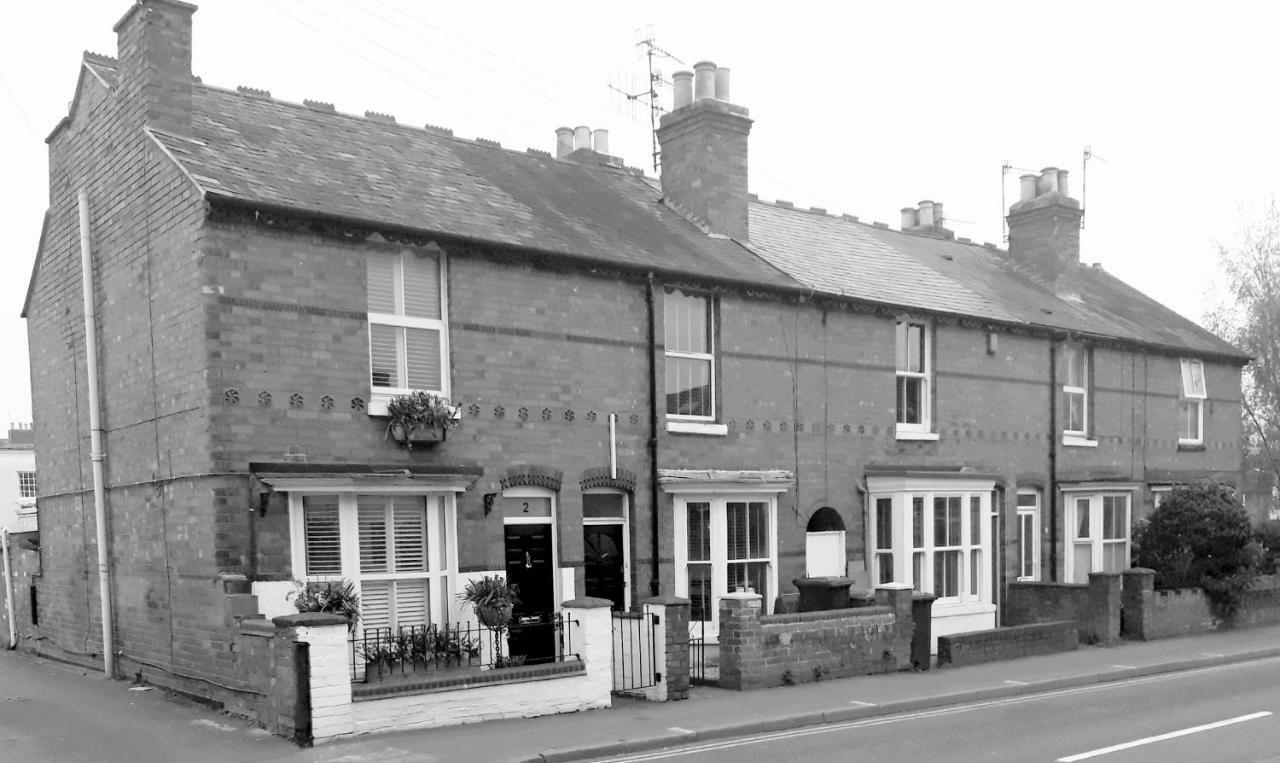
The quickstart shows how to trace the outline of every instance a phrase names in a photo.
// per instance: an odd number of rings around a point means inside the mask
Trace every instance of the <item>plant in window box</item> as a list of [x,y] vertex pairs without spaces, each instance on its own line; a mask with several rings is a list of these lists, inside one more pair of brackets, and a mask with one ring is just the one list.
[[410,449],[416,444],[423,444],[444,441],[447,430],[459,424],[458,410],[445,399],[437,395],[419,390],[405,394],[397,395],[388,402],[387,409],[388,422],[386,434]]

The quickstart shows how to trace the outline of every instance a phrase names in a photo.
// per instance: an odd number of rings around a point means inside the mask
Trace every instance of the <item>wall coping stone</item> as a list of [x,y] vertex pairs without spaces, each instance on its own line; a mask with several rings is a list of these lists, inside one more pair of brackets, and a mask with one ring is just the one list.
[[893,608],[888,606],[865,607],[778,614],[762,616],[759,621],[765,626],[818,622],[832,620],[848,621],[865,620],[881,621],[884,617],[894,615]]
[[465,690],[485,686],[502,685],[580,676],[586,674],[586,667],[581,660],[575,659],[557,663],[485,670],[473,670],[461,671],[462,675],[449,675],[449,670],[424,678],[415,680],[353,684],[352,691],[352,701],[367,701],[405,695],[427,694]]
[[256,618],[246,618],[240,621],[240,632],[242,635],[263,637],[272,637],[276,635],[278,631],[278,627],[272,622],[261,617]]
[[612,601],[603,598],[584,596],[563,602],[562,607],[567,608],[584,609],[607,608],[612,607]]
[[348,621],[346,617],[332,613],[322,612],[309,612],[279,616],[272,619],[272,623],[278,628],[313,627],[339,625],[348,626]]

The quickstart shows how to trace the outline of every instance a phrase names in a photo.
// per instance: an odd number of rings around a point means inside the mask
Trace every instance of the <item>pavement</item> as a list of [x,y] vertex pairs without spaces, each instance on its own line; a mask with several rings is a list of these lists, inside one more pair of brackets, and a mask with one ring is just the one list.
[[[177,757],[187,763],[204,759],[197,750],[217,738],[216,746],[205,749],[222,761],[409,761],[561,761],[586,760],[764,732],[835,723],[1025,695],[1280,656],[1280,625],[1144,642],[1124,642],[1114,647],[1082,646],[1076,651],[959,668],[855,677],[743,692],[695,686],[688,700],[661,704],[616,697],[613,708],[540,718],[494,721],[457,727],[363,736],[302,750],[197,704],[171,699],[162,708],[152,704],[165,696],[160,692],[130,693],[127,683],[91,677],[82,670],[40,667],[40,691],[59,709],[56,723],[75,728],[67,714],[125,707],[100,701],[109,694],[125,694],[149,705],[132,710],[139,715],[100,719],[104,736],[108,727],[131,740],[127,758],[117,758],[99,746],[100,759],[167,760],[164,749],[184,751]],[[24,655],[0,652],[0,696],[14,691],[8,680],[31,680],[29,664],[47,662]],[[30,760],[63,760],[67,747],[56,758],[39,755],[46,748],[36,736],[26,740]],[[167,727],[182,737],[164,740],[165,732],[153,723],[160,718],[172,718]],[[144,738],[160,746],[149,756],[135,748]],[[4,705],[0,704],[0,732],[6,731]]]

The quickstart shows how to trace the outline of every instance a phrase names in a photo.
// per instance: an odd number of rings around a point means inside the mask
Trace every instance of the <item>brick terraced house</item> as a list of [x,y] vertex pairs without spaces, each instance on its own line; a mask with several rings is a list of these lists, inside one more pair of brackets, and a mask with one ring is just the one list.
[[[761,592],[768,608],[803,575],[850,575],[869,585],[895,581],[935,594],[934,634],[995,627],[1006,583],[1018,580],[1072,581],[1129,566],[1131,527],[1174,483],[1241,480],[1240,369],[1247,356],[1098,268],[1079,263],[1080,208],[1059,169],[1027,176],[1009,214],[1008,250],[955,238],[933,202],[903,210],[901,230],[748,195],[748,110],[730,102],[728,71],[705,63],[677,76],[675,108],[662,119],[660,182],[609,157],[604,132],[559,130],[556,155],[400,124],[387,114],[345,115],[324,102],[284,103],[263,91],[209,86],[191,75],[192,6],[173,0],[141,0],[118,22],[118,59],[86,52],[70,112],[49,137],[50,201],[27,301],[39,477],[38,625],[23,624],[23,647],[69,658],[102,659],[80,240],[91,248],[112,632],[120,670],[216,697],[233,672],[242,604],[220,582],[247,578],[263,615],[285,613],[292,580],[352,579],[362,591],[367,625],[404,626],[469,618],[454,596],[470,578],[500,571],[521,582],[526,617],[585,594],[631,609],[655,593],[690,598],[692,621],[716,625],[719,596],[742,586]],[[412,388],[442,394],[459,407],[460,422],[441,443],[407,450],[386,436],[387,400]]]

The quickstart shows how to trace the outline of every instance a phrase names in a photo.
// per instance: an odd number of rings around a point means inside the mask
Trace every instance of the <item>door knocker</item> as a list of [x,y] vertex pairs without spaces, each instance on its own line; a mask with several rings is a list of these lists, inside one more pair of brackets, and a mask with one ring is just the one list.
[[525,569],[532,569],[533,565],[530,552],[525,551]]

